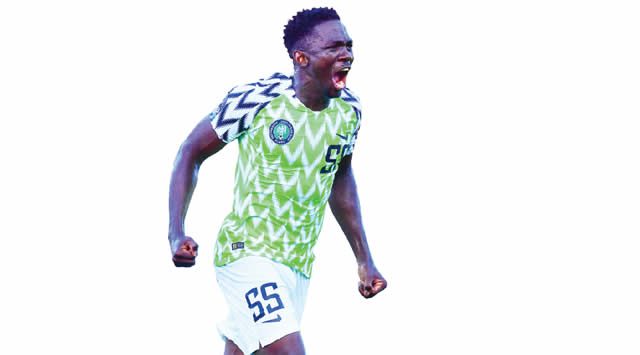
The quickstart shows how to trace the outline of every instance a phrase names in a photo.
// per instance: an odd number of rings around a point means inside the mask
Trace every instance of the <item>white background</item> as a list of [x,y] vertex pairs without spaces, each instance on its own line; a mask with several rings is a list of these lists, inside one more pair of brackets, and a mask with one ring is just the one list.
[[[640,354],[639,218],[640,206],[640,103],[639,12],[627,1],[473,1],[354,3],[328,1],[339,11],[355,44],[356,61],[348,83],[364,102],[364,121],[354,158],[365,223],[376,263],[389,281],[389,289],[371,301],[359,298],[355,261],[329,212],[321,236],[302,330],[309,354]],[[166,239],[168,181],[177,148],[197,121],[214,108],[232,86],[291,69],[281,38],[283,26],[296,11],[321,3],[309,1],[185,1],[64,1],[3,2],[0,6],[0,101],[2,276],[0,352],[4,354],[221,354],[223,343],[217,337],[214,322],[226,312],[213,275],[212,254],[214,237],[231,204],[236,145],[230,145],[203,165],[186,227],[201,245],[201,255],[194,269],[173,268]]]

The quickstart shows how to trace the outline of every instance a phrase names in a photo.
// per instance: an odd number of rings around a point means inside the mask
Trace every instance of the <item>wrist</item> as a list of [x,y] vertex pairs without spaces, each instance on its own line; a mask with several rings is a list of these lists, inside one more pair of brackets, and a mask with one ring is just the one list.
[[170,231],[168,234],[168,238],[170,242],[175,242],[173,241],[184,239],[185,237],[185,235],[183,231]]

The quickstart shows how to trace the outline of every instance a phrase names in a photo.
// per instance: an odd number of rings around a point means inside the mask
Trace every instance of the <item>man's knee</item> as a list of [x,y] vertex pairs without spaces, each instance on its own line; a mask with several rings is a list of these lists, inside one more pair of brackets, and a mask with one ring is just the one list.
[[305,353],[303,342],[301,337],[300,332],[295,332],[285,336],[270,344],[264,347],[254,354],[258,355],[304,355]]

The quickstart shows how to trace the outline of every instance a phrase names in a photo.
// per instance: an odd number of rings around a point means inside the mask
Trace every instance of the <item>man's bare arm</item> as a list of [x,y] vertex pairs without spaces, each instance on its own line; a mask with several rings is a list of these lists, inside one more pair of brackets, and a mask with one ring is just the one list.
[[212,128],[210,118],[205,116],[196,126],[182,144],[174,162],[174,167],[172,172],[169,193],[169,231],[168,235],[174,264],[179,267],[189,267],[194,265],[197,254],[198,245],[192,238],[185,235],[184,223],[193,192],[196,186],[199,168],[206,158],[214,154],[224,147],[225,143],[219,138]]
[[359,291],[363,297],[368,298],[372,297],[386,288],[387,282],[382,276],[376,268],[371,255],[363,226],[358,195],[356,186],[355,179],[351,165],[351,154],[343,158],[336,173],[329,201],[331,210],[347,239],[356,258],[358,266],[358,272],[360,280],[359,285]]

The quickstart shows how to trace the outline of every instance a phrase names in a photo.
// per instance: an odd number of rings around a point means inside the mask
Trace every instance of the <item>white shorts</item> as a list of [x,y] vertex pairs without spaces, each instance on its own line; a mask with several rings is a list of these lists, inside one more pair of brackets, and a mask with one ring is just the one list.
[[217,281],[222,293],[227,301],[229,312],[227,319],[218,323],[218,330],[221,336],[234,342],[245,354],[249,354],[289,334],[299,331],[309,283],[309,279],[299,273],[284,265],[263,257],[253,256],[247,256],[224,266],[215,268]]

